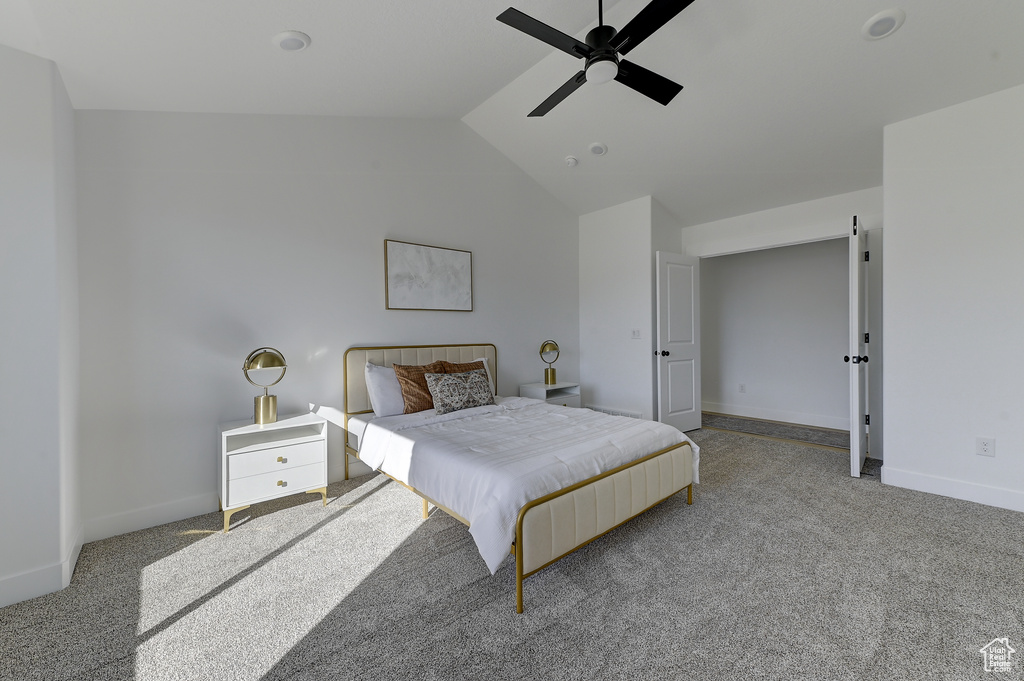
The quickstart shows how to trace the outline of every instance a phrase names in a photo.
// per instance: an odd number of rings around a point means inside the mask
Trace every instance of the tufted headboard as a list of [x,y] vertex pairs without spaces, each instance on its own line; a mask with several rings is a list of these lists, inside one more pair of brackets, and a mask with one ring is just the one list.
[[371,408],[365,382],[365,366],[367,362],[381,366],[390,366],[394,364],[413,365],[429,364],[434,361],[443,360],[455,363],[471,362],[479,358],[486,358],[495,388],[497,379],[496,348],[493,344],[465,344],[461,345],[375,346],[351,347],[344,354],[344,380],[345,384],[344,403],[345,415],[370,412]]

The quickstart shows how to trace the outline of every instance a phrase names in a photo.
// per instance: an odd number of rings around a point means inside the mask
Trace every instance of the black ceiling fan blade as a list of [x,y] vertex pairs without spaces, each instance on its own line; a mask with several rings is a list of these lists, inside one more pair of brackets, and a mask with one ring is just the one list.
[[581,70],[571,78],[528,115],[528,117],[538,117],[544,115],[586,82],[586,74],[585,70]]
[[666,78],[626,60],[621,60],[619,64],[619,70],[615,80],[656,101],[666,106],[684,87]]
[[620,54],[625,55],[691,4],[695,0],[653,0],[617,33],[611,42],[611,47]]
[[496,19],[567,53],[578,58],[588,57],[592,53],[592,48],[584,43],[541,22],[515,9],[510,7],[499,15]]

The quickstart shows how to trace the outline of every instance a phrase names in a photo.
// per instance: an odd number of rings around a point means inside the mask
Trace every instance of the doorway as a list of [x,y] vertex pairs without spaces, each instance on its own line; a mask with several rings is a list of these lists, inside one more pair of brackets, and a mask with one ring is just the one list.
[[[846,237],[701,258],[701,275],[703,409],[707,412],[774,423],[793,424],[850,432],[849,368],[842,358],[849,353],[849,242]],[[869,327],[880,334],[881,276],[881,229],[868,231],[873,260],[869,272]],[[880,414],[881,356],[872,337],[871,388],[871,411]],[[872,426],[872,444],[882,442]],[[882,453],[869,447],[869,455],[879,459]]]

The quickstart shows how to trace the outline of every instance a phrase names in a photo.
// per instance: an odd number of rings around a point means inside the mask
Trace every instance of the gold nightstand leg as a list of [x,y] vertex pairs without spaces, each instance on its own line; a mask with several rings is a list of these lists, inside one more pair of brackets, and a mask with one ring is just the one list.
[[422,517],[426,520],[429,516],[429,507],[428,503],[426,499],[424,499],[422,503],[423,503],[423,513]]
[[233,509],[224,511],[224,528],[223,532],[225,533],[229,532],[230,520],[233,514],[239,511],[249,508],[249,504],[245,506],[240,507]]
[[307,493],[311,494],[316,493],[320,493],[323,498],[323,506],[326,506],[327,492],[327,487],[312,490],[308,490]]

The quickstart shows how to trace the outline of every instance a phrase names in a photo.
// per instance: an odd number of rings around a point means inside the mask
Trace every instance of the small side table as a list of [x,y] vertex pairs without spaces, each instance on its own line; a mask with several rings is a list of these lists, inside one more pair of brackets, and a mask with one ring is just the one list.
[[231,515],[256,503],[298,493],[320,493],[326,506],[327,488],[327,472],[326,419],[309,412],[299,416],[287,417],[270,424],[254,424],[250,421],[239,421],[222,424],[220,428],[220,464],[218,468],[218,482],[220,505],[224,515],[224,532],[228,533]]
[[546,384],[542,382],[535,383],[519,384],[519,396],[544,400],[551,404],[572,407],[581,407],[580,385],[576,383],[564,383]]

